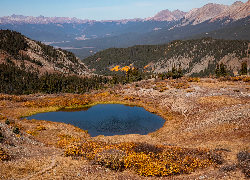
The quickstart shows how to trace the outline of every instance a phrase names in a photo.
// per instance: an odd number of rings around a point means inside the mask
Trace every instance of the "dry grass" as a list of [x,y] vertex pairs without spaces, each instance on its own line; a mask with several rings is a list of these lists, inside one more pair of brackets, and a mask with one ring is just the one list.
[[[140,143],[149,142],[152,144],[177,146],[181,148],[204,148],[212,150],[218,149],[222,150],[221,154],[225,161],[223,165],[235,163],[237,162],[236,154],[240,151],[250,148],[249,135],[250,137],[249,126],[248,106],[250,99],[248,82],[238,81],[218,81],[213,79],[188,80],[184,78],[179,80],[148,81],[144,81],[124,86],[118,86],[104,90],[94,91],[90,94],[86,96],[65,95],[27,96],[18,97],[6,95],[1,96],[0,103],[6,107],[0,106],[0,122],[4,123],[7,118],[14,121],[10,128],[17,124],[21,130],[21,138],[25,136],[32,138],[41,142],[47,147],[55,150],[59,148],[66,149],[73,144],[81,144],[87,140],[104,142],[108,144],[131,143],[129,142]],[[30,120],[21,120],[17,118],[40,112],[54,111],[60,108],[71,108],[96,105],[100,103],[118,103],[143,107],[148,111],[158,114],[166,120],[164,126],[158,130],[147,135],[137,135],[111,136],[107,137],[103,136],[92,138],[85,131],[71,125],[46,121]],[[126,170],[122,172],[115,172],[96,165],[91,165],[91,162],[85,160],[80,158],[74,158],[57,155],[54,159],[56,166],[50,167],[53,157],[53,153],[48,153],[40,157],[27,159],[22,163],[23,160],[17,158],[15,162],[10,161],[4,162],[0,162],[2,173],[4,177],[15,178],[21,178],[26,177],[30,174],[37,174],[29,179],[55,179],[61,177],[68,179],[126,179],[130,178],[137,179],[144,179],[130,170]],[[206,175],[213,179],[222,179],[225,175],[219,169],[219,165],[212,168],[206,168],[203,170],[199,170],[189,175],[183,175],[175,176],[176,179],[198,179]],[[226,179],[241,179],[245,178],[244,174],[237,168],[227,173]],[[237,115],[242,111],[242,116],[235,116],[232,121],[229,119],[232,114]],[[35,167],[28,167],[34,162]],[[6,150],[11,154],[12,148]],[[32,146],[33,150],[39,147]],[[31,135],[24,133],[29,131]],[[219,116],[223,117],[221,122]],[[210,120],[214,124],[209,124]]]
[[240,104],[245,102],[241,99],[228,96],[223,95],[221,96],[216,96],[202,97],[198,98],[197,102],[205,106],[210,107],[224,107],[234,105]]
[[37,172],[50,165],[51,162],[50,157],[42,157],[41,159],[37,158],[33,159],[24,159],[21,161],[11,161],[1,162],[0,165],[0,170],[1,178],[4,179],[20,179],[25,177],[30,174],[33,174]]

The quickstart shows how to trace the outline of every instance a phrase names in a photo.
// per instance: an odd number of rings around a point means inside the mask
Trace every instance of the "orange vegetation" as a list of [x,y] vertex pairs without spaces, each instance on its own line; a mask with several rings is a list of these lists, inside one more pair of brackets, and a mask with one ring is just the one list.
[[88,96],[86,95],[66,95],[68,96],[55,97],[51,98],[47,98],[43,99],[24,102],[23,105],[25,107],[48,107],[50,106],[65,107],[80,106],[89,104],[90,102],[90,100]]
[[189,173],[193,171],[198,168],[203,168],[208,166],[214,163],[218,163],[213,158],[214,154],[218,157],[220,156],[219,154],[208,150],[209,149],[200,149],[202,148],[193,149],[174,147],[163,145],[152,145],[144,143],[135,143],[131,142],[129,143],[109,144],[101,142],[87,141],[80,145],[73,145],[69,147],[65,150],[65,156],[81,156],[86,158],[89,160],[94,160],[99,164],[111,169],[116,170],[124,170],[129,168],[134,170],[138,174],[144,176],[167,176],[177,174]]

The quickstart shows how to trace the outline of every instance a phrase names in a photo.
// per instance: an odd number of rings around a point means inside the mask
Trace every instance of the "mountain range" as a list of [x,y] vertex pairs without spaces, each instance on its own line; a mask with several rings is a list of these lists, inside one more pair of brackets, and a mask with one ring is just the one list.
[[[185,40],[195,38],[210,37],[222,39],[246,39],[250,40],[249,32],[250,28],[249,20],[250,18],[250,1],[245,3],[237,1],[230,6],[210,3],[200,8],[196,8],[186,13],[178,10],[174,11],[165,10],[158,13],[153,17],[148,18],[134,22],[128,21],[122,23],[120,22],[97,22],[88,26],[82,31],[81,35],[84,34],[85,38],[84,40],[68,40],[71,42],[55,43],[51,45],[56,46],[63,47],[65,48],[70,47],[79,48],[77,49],[71,49],[76,55],[82,59],[102,50],[113,47],[122,48],[130,47],[136,45],[148,45],[165,44],[177,39]],[[91,47],[91,50],[84,48]]]
[[143,19],[139,18],[130,19],[114,20],[104,20],[100,21],[84,19],[85,20],[75,18],[75,17],[71,18],[67,17],[45,17],[41,15],[37,17],[29,16],[18,15],[12,14],[14,15],[8,16],[0,17],[0,24],[51,24],[55,23],[59,24],[70,23],[74,23],[78,24],[87,23],[93,24],[97,22],[105,23],[106,22],[111,22],[122,23],[133,22],[156,21],[177,21],[182,20],[179,22],[183,25],[181,26],[186,25],[191,22],[194,25],[201,23],[207,20],[211,20],[210,22],[217,20],[221,20],[225,18],[229,18],[232,20],[238,20],[249,16],[250,11],[249,7],[250,1],[244,3],[240,1],[237,1],[230,6],[226,5],[213,3],[209,3],[204,6],[200,8],[194,8],[188,12],[184,12],[177,9],[171,12],[167,9],[161,11],[154,16]]

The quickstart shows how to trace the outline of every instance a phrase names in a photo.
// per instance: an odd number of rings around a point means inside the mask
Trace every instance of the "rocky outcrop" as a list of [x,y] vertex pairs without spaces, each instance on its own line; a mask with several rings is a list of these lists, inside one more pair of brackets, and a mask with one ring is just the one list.
[[[191,58],[181,56],[170,58],[172,59],[164,60],[160,60],[153,64],[151,64],[151,67],[154,67],[154,73],[164,73],[172,69],[173,66],[176,66],[178,68],[177,64],[180,64],[182,69],[186,71],[185,75],[188,76],[192,75],[194,73],[198,73],[208,68],[209,64],[212,64],[216,62],[214,56],[207,55],[207,56],[200,58],[202,59],[198,62],[194,63],[192,67],[190,69],[189,64],[192,63],[193,59]],[[250,62],[250,58],[246,58],[240,59],[233,54],[229,54],[225,56],[217,63],[223,63],[227,66],[227,70],[230,70],[237,73],[240,70],[242,62],[247,61],[248,65]]]

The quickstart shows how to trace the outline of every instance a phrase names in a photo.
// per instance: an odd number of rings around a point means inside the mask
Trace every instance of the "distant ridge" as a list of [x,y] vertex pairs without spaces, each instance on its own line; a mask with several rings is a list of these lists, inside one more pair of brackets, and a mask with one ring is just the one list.
[[188,12],[184,12],[177,9],[171,12],[167,9],[159,12],[154,16],[143,19],[139,18],[130,19],[114,20],[104,20],[100,21],[84,19],[85,20],[75,18],[75,17],[71,18],[67,17],[45,17],[41,15],[37,17],[29,16],[18,15],[12,14],[14,15],[8,16],[0,17],[0,24],[21,24],[25,23],[30,24],[46,24],[57,23],[61,24],[66,23],[78,23],[76,24],[88,23],[92,24],[98,22],[104,23],[107,22],[111,22],[124,23],[133,22],[156,21],[167,21],[172,22],[182,20],[180,23],[182,27],[183,26],[187,25],[192,22],[192,25],[196,25],[208,20],[211,22],[218,20],[222,20],[226,18],[234,20],[238,20],[246,17],[250,15],[250,1],[245,2],[237,1],[230,6],[226,5],[213,3],[209,3],[204,6],[200,8],[194,8]]
[[[84,20],[78,19],[74,17],[75,18],[63,17],[45,17],[41,15],[37,17],[30,16],[16,15],[14,14],[10,16],[5,16],[0,18],[0,24],[21,24],[25,23],[30,24],[42,24],[59,23],[84,23],[89,22],[91,21],[89,20]],[[96,21],[92,21],[90,22],[95,22]]]

